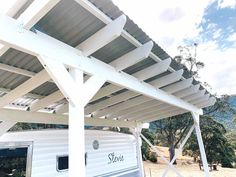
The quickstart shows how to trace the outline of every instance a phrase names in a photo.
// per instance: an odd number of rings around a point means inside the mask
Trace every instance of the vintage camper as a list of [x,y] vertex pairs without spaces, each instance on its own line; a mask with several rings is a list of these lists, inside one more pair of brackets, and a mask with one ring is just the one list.
[[[40,130],[38,131],[28,131],[7,133],[0,137],[0,177],[16,176],[19,175],[19,177],[68,177],[68,130]],[[135,138],[133,135],[110,131],[94,130],[86,130],[85,133],[86,144],[85,153],[86,175],[88,177],[100,176],[103,177],[117,176],[128,177],[137,177],[139,176],[137,143]],[[79,166],[78,168],[78,175],[79,173]]]

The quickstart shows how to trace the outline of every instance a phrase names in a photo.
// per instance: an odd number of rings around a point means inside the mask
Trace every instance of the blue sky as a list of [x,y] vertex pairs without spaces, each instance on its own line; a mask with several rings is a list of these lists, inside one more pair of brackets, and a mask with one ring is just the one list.
[[181,45],[189,46],[192,47],[194,42],[198,43],[197,54],[199,60],[205,63],[205,67],[200,72],[200,80],[209,84],[212,88],[212,93],[223,94],[236,94],[236,0],[167,0],[163,1],[159,0],[113,0],[114,3],[126,14],[132,19],[157,43],[172,56],[178,55],[177,47]]

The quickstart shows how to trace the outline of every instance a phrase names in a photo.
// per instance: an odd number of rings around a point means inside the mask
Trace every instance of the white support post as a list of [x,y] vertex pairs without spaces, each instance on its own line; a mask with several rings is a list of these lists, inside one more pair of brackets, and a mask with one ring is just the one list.
[[0,137],[5,133],[17,123],[18,122],[4,122],[4,121],[0,123]]
[[148,145],[156,152],[167,165],[180,177],[183,177],[175,168],[172,163],[171,165],[169,162],[159,150],[153,145],[151,143],[144,135],[140,134],[141,138],[146,142],[147,142]]
[[202,161],[205,174],[205,177],[210,177],[209,171],[208,164],[207,160],[204,146],[201,133],[200,126],[199,118],[200,118],[198,113],[192,112],[190,113],[192,114],[194,121],[194,125],[195,129],[198,142],[200,151],[201,159]]
[[[192,126],[184,139],[181,144],[175,155],[171,161],[170,164],[173,165],[173,164],[177,158],[181,153],[183,149],[184,146],[191,135],[194,129],[194,126]],[[164,177],[167,175],[167,174],[170,168],[168,166],[164,171],[163,175],[161,176]]]
[[[84,122],[84,107],[79,101],[80,97],[77,97],[77,101],[73,104],[69,103],[69,176],[72,177],[84,177],[86,176],[85,165],[85,143]],[[77,69],[71,69],[70,72],[71,76],[73,77],[75,82],[78,87],[78,88],[82,88],[83,84],[83,72]],[[84,94],[78,90],[74,90],[77,89],[72,87],[71,90],[77,91],[80,95]]]
[[135,128],[131,128],[131,131],[135,137],[136,141],[136,147],[137,155],[137,159],[139,170],[139,175],[140,177],[144,177],[145,176],[143,162],[141,149],[142,141],[140,135],[142,130],[142,126],[139,125],[139,126]]

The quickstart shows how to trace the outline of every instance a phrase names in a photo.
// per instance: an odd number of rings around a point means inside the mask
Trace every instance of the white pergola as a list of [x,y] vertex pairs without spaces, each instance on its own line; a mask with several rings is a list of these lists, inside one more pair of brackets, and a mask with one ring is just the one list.
[[[9,10],[7,14],[0,16],[0,41],[2,45],[0,49],[0,91],[1,95],[0,102],[0,135],[2,135],[18,122],[57,124],[69,125],[69,176],[85,176],[84,149],[84,125],[122,127],[127,127],[132,130],[137,139],[141,136],[145,140],[156,150],[141,133],[143,123],[149,122],[188,112],[192,112],[193,122],[192,127],[180,146],[177,154],[171,162],[167,160],[159,153],[168,166],[162,176],[166,176],[169,169],[174,170],[179,176],[183,176],[172,165],[195,128],[206,177],[209,177],[209,170],[199,125],[199,116],[203,113],[202,108],[215,104],[215,98],[210,96],[203,87],[192,78],[186,78],[182,69],[178,69],[175,62],[154,42],[129,19],[110,1],[98,0],[33,0],[18,0]],[[139,147],[139,158],[141,159],[141,152]],[[142,169],[142,159],[140,161],[140,169]],[[143,169],[140,176],[144,176]]]

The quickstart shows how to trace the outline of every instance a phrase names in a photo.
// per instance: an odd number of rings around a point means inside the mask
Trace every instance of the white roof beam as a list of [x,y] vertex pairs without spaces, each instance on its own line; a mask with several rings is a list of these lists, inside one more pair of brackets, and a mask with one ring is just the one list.
[[[132,75],[132,76],[136,77],[139,81],[142,81],[164,72],[167,71],[168,68],[171,62],[171,58],[164,60],[145,69],[137,72]],[[101,98],[109,95],[113,93],[123,89],[124,88],[114,85],[110,84],[110,85],[104,87],[100,89],[100,91],[96,94],[92,100],[93,101],[97,100]]]
[[24,69],[19,68],[12,66],[6,64],[0,63],[0,69],[6,71],[22,75],[29,77],[32,77],[36,74],[33,72],[31,72]]
[[[93,117],[100,117],[106,115],[107,115],[107,119],[108,118],[112,118],[106,114],[112,113],[114,114],[122,110],[127,108],[127,106],[130,107],[138,105],[148,101],[152,100],[151,98],[142,96],[140,96],[135,98],[134,98],[118,104],[102,110],[99,110],[93,113]],[[115,118],[116,118],[116,116],[112,117]],[[152,101],[157,101],[155,100],[154,100]]]
[[179,70],[164,76],[155,80],[150,82],[150,84],[157,88],[160,88],[166,85],[168,85],[177,81],[181,79],[183,73],[183,69]]
[[63,114],[68,112],[69,111],[69,107],[68,103],[64,103],[66,104],[61,105],[56,108],[56,114]]
[[[29,30],[32,27],[49,11],[61,0],[34,0],[28,8],[19,16],[17,20],[19,21],[24,28]],[[7,13],[11,16],[15,14],[17,9],[19,10],[22,5],[25,4],[25,0],[20,0],[21,2],[18,1],[16,2],[20,4],[17,5],[16,3],[13,7],[12,12],[11,10]],[[9,47],[5,45],[0,48],[0,56],[2,56],[9,48]]]
[[107,115],[106,114],[107,118],[117,118],[129,114],[139,111],[140,109],[144,109],[148,108],[153,105],[157,105],[156,106],[161,104],[161,102],[159,102],[156,100],[150,100],[152,101],[148,101],[140,104],[136,106],[129,107],[120,111],[113,113],[109,112],[111,113]]
[[107,25],[103,28],[87,39],[76,47],[78,49],[82,51],[85,56],[89,56],[90,55],[107,44],[109,43],[116,38],[120,36],[126,22],[126,16],[124,15],[122,15],[116,19],[113,21],[112,21]]
[[127,119],[131,120],[134,116],[135,118],[142,117],[143,117],[150,114],[155,113],[162,111],[163,111],[172,107],[173,107],[173,106],[166,104],[159,104],[158,106],[156,105],[151,106],[153,107],[149,107],[145,109],[138,111],[134,113],[130,113],[123,116],[120,116],[119,119]]
[[181,81],[178,82],[170,85],[163,88],[161,89],[164,90],[166,92],[167,92],[171,94],[173,93],[184,89],[190,87],[193,81],[193,78],[191,78]]
[[214,97],[210,97],[207,101],[203,101],[203,102],[197,104],[197,106],[202,108],[214,105],[216,101],[216,98]]
[[186,101],[190,101],[200,97],[204,95],[206,91],[205,89],[203,90],[201,90],[194,94],[184,97],[182,98]]
[[[43,34],[37,31],[37,35],[29,30],[21,29],[23,33],[19,33],[19,26],[17,21],[4,15],[0,15],[0,25],[5,27],[0,29],[0,42],[9,45],[14,48],[18,49],[36,56],[44,56],[44,58],[48,58],[54,61],[61,62],[70,67],[74,67],[79,69],[83,71],[87,74],[93,75],[97,75],[105,78],[109,82],[131,90],[149,97],[165,102],[169,104],[178,106],[178,107],[198,113],[202,114],[202,110],[172,95],[170,95],[161,90],[154,87],[149,84],[145,83],[140,83],[137,78],[135,78],[123,72],[117,72],[115,68],[99,60],[92,57],[89,59],[86,57],[79,51],[74,48],[63,43],[45,34]],[[53,52],[56,50],[58,52]]]
[[163,60],[155,64],[140,71],[133,74],[133,76],[137,78],[141,81],[148,79],[152,77],[160,74],[166,71],[167,71],[168,68],[171,62],[171,58],[170,58]]
[[100,109],[102,109],[106,107],[123,101],[128,99],[139,95],[140,94],[133,92],[127,91],[123,93],[122,93],[107,99],[103,101],[97,103],[93,105],[90,105],[85,108],[85,115],[86,115]]
[[149,53],[150,53],[152,48],[153,48],[153,43],[151,40],[143,45],[124,55],[117,59],[116,59],[110,63],[109,64],[115,68],[116,68],[117,71],[120,71],[125,69],[131,66],[148,57]]
[[16,0],[15,2],[10,8],[7,12],[6,15],[11,16],[9,17],[14,17],[21,8],[26,4],[28,0]]
[[176,96],[179,97],[179,98],[188,96],[194,94],[199,90],[200,86],[200,84],[196,84],[198,85],[193,85],[189,88],[184,89],[173,94]]
[[10,129],[17,123],[13,121],[9,122],[9,120],[5,121],[2,121],[0,124],[0,137]]
[[42,84],[50,80],[50,78],[46,71],[44,70],[42,70],[33,77],[29,79],[22,84],[17,87],[7,94],[0,98],[0,108],[1,108],[7,105],[18,98],[28,93]]
[[0,112],[0,120],[5,121],[9,121],[9,120],[17,122],[34,123],[54,124],[58,124],[67,125],[68,123],[68,116],[64,115],[60,115],[48,113],[34,112],[23,111],[19,110],[5,109],[1,109]]
[[34,112],[44,108],[58,101],[59,101],[64,98],[64,96],[60,91],[60,90],[57,91],[47,96],[42,99],[41,99],[30,106],[30,111]]
[[193,104],[197,104],[203,102],[201,101],[205,101],[209,99],[210,95],[211,94],[207,94],[203,96],[193,100],[194,101],[190,101],[192,105]]
[[168,113],[169,113],[176,110],[182,110],[176,107],[170,106],[170,104],[168,108],[167,106],[167,108],[163,110],[159,110],[155,112],[149,113],[151,114],[147,113],[146,113],[142,115],[137,115],[133,117],[131,117],[127,120],[131,119],[129,120],[144,121],[150,118],[159,117],[157,116],[162,115]]

